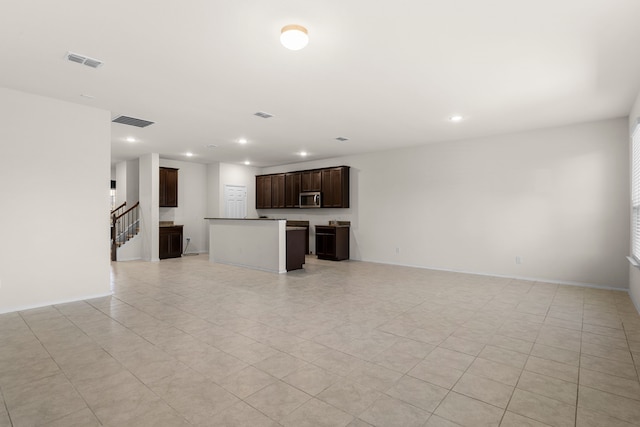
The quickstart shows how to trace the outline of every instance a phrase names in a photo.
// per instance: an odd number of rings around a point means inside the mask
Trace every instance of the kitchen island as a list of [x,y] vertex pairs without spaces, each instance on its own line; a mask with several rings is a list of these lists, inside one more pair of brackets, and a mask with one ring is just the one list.
[[209,257],[211,262],[235,265],[260,270],[278,273],[285,273],[289,270],[302,268],[304,261],[304,240],[301,244],[298,240],[304,239],[303,229],[296,227],[286,227],[286,219],[268,219],[206,218],[209,222]]

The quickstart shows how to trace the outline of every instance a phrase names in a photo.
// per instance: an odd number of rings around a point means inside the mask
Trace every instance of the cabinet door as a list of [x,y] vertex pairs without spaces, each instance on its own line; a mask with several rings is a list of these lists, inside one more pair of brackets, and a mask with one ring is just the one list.
[[280,174],[278,175],[273,175],[271,178],[271,208],[285,208],[285,174]]
[[313,170],[311,171],[305,171],[301,173],[302,175],[301,192],[315,191],[321,191],[321,184],[322,176],[320,170]]
[[182,232],[177,230],[168,235],[169,257],[180,257],[182,252]]
[[169,235],[161,230],[159,234],[159,259],[164,259],[169,258]]
[[338,167],[322,170],[322,185],[323,207],[340,208],[349,208],[349,167]]
[[256,176],[256,209],[267,209],[272,207],[272,197],[271,193],[272,191],[271,176]]
[[159,207],[178,207],[178,170],[171,168],[160,168],[159,175]]
[[296,172],[294,173],[287,173],[285,176],[285,207],[290,208],[294,208],[299,207],[299,195],[301,187],[301,173]]

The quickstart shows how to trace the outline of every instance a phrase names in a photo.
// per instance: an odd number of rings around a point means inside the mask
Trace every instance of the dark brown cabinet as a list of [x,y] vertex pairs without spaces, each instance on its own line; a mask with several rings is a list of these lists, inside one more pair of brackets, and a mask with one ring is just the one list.
[[271,176],[271,208],[285,208],[285,174],[279,174]]
[[180,257],[182,253],[183,232],[183,228],[182,224],[177,226],[167,226],[159,227],[159,259],[175,258]]
[[321,208],[349,208],[349,179],[350,169],[347,165],[329,168],[290,172],[286,173],[256,176],[256,209],[285,208],[299,208],[299,193],[304,192],[321,192],[322,202]]
[[294,227],[287,227],[286,234],[286,270],[289,271],[299,269],[301,269],[305,261],[305,240],[306,232],[304,228]]
[[159,207],[178,207],[178,169],[172,168],[160,167],[159,174]]
[[343,166],[322,170],[322,206],[329,208],[349,208],[349,167]]
[[285,176],[285,207],[290,208],[295,208],[299,207],[299,194],[301,191],[301,172],[295,172],[293,173],[287,173]]
[[301,171],[301,192],[322,191],[321,185],[322,175],[321,170],[312,170],[308,171]]
[[349,234],[350,228],[347,226],[316,226],[316,254],[319,259],[333,260],[337,261],[349,259]]
[[256,176],[256,209],[263,209],[272,208],[272,175],[263,175],[261,176]]

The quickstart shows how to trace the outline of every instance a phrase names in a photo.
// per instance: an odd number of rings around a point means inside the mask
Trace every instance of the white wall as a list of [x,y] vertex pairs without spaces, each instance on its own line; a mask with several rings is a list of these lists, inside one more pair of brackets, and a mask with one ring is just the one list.
[[115,176],[116,184],[116,197],[115,206],[118,207],[123,203],[127,201],[127,161],[122,161],[115,165],[116,172]]
[[[425,146],[263,169],[261,174],[326,166],[351,165],[351,208],[304,212],[297,210],[261,210],[260,213],[273,217],[309,219],[313,224],[334,219],[352,220],[351,257],[361,260],[564,282],[623,288],[628,287],[628,270],[625,258],[629,246],[628,155],[628,132],[625,118],[510,135]],[[522,258],[522,264],[515,264],[516,255]]]
[[159,221],[159,156],[156,152],[139,157],[140,219],[140,232],[142,239],[141,245],[142,249],[141,254],[143,260],[148,261],[159,261],[159,233],[158,231]]
[[109,277],[109,188],[110,172],[110,112],[6,89],[0,87],[0,191],[4,205],[0,212],[0,223],[3,227],[0,249],[0,313],[110,294]]
[[140,182],[139,167],[140,159],[133,159],[126,161],[126,187],[123,187],[122,190],[126,191],[126,200],[128,207],[133,206],[136,202],[140,201]]
[[[629,264],[629,273],[630,277],[629,284],[629,293],[638,311],[640,311],[640,269]],[[630,135],[631,136],[640,120],[640,92],[637,97],[634,105],[629,115],[629,141],[631,141]],[[631,145],[629,145],[629,159],[631,159]],[[631,249],[629,245],[629,253],[631,253]],[[628,195],[629,199],[630,195]]]
[[188,249],[189,253],[208,252],[207,242],[208,226],[206,219],[207,195],[207,169],[206,165],[197,163],[160,159],[160,166],[180,169],[178,173],[178,208],[159,208],[160,221],[173,221],[178,225],[184,225],[183,232],[183,248],[186,247],[186,237],[191,239]]

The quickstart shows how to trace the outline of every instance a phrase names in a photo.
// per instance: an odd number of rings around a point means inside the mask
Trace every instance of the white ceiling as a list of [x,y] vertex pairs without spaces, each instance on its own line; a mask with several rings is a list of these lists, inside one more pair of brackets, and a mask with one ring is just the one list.
[[[0,85],[112,111],[112,117],[127,115],[156,122],[143,129],[112,123],[112,163],[153,151],[162,157],[186,160],[184,153],[193,151],[192,161],[252,162],[256,167],[299,162],[298,151],[309,151],[308,160],[626,116],[640,88],[640,0],[449,0],[436,2],[425,0],[190,0],[181,2],[164,0],[3,0],[0,6]],[[307,27],[311,43],[301,51],[288,51],[278,43],[281,26],[295,23]],[[63,60],[67,50],[103,60],[105,65],[97,70]],[[466,117],[458,124],[447,121],[453,113]],[[275,115],[266,120],[253,115],[258,110]],[[334,140],[338,135],[350,138],[347,143]],[[241,136],[249,141],[245,146],[236,143]],[[139,142],[125,142],[126,136],[134,136]]]

